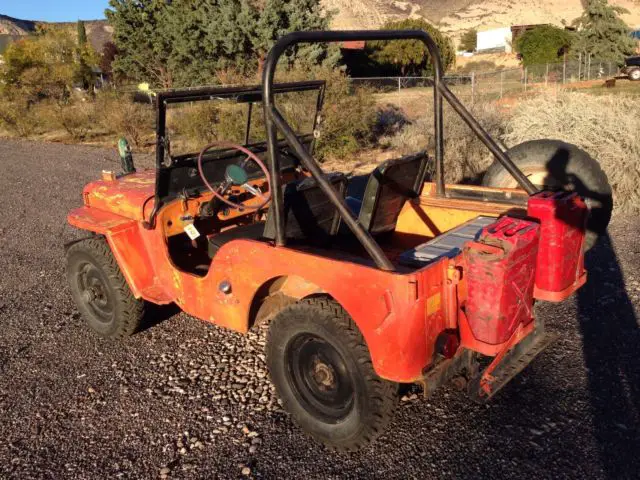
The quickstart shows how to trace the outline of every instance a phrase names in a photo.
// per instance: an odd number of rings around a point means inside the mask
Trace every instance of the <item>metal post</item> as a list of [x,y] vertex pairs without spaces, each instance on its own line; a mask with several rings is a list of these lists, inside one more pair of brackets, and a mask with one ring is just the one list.
[[563,85],[566,84],[566,60],[567,56],[565,51],[563,62]]
[[500,97],[502,100],[504,93],[504,78],[505,72],[503,71],[505,70],[501,71],[501,75],[500,92]]
[[471,103],[474,104],[475,100],[475,72],[472,72],[471,75]]
[[545,84],[545,87],[548,87],[549,68],[549,63],[547,63],[546,66]]
[[578,77],[578,81],[581,81],[582,77],[582,71],[581,73],[582,65],[582,52],[580,52],[579,55],[579,62]]
[[401,91],[401,77],[398,77],[398,92],[400,95]]
[[527,92],[528,73],[528,68],[526,67],[525,66],[524,75],[524,91]]

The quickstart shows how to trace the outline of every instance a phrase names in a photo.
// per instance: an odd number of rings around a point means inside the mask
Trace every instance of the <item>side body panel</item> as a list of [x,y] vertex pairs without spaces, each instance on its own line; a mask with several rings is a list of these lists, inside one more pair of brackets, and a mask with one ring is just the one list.
[[[176,268],[169,257],[161,210],[157,227],[151,230],[143,229],[140,219],[134,219],[84,206],[69,215],[71,225],[105,235],[123,272],[135,295],[155,303],[175,303],[186,312],[201,319],[241,332],[248,331],[253,300],[262,287],[278,279],[286,278],[287,294],[299,299],[312,294],[328,294],[342,305],[354,320],[365,337],[376,371],[381,377],[400,382],[411,382],[419,379],[435,359],[436,338],[444,331],[460,331],[462,346],[477,344],[464,332],[459,307],[466,294],[465,278],[452,282],[452,271],[458,268],[456,260],[442,259],[420,270],[409,273],[387,272],[343,258],[336,258],[250,240],[236,240],[223,246],[215,257],[207,275],[203,277],[190,274]],[[399,220],[399,233],[412,236],[415,232],[423,239],[431,237],[478,215],[497,215],[511,208],[507,205],[465,201],[448,208],[424,194],[421,198],[407,204]],[[225,294],[219,286],[224,282],[231,283],[231,291]]]

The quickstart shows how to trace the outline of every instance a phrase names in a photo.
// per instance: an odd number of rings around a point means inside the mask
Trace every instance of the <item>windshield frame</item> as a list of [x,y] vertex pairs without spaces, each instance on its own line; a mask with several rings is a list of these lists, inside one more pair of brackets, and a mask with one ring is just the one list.
[[[170,105],[220,100],[231,100],[237,103],[248,103],[247,118],[243,146],[250,145],[251,119],[255,104],[261,104],[263,100],[262,85],[255,85],[251,86],[230,87],[210,87],[163,91],[156,94],[155,104],[156,110],[156,168],[161,169],[173,165],[175,161],[197,152],[186,153],[172,157],[170,150],[170,140],[167,128],[167,107]],[[296,92],[317,91],[315,110],[313,116],[312,131],[307,133],[315,133],[318,127],[319,114],[323,105],[326,86],[326,82],[322,80],[275,84],[273,92],[276,95]],[[314,149],[315,142],[310,147],[312,153]]]

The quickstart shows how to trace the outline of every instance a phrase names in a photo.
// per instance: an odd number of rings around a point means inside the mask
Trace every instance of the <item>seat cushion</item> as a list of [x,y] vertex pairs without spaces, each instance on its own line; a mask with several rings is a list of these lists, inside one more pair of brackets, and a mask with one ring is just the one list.
[[259,222],[253,224],[240,226],[230,229],[209,237],[208,242],[208,253],[210,258],[213,258],[220,248],[227,243],[233,240],[242,239],[259,240],[264,237],[265,222]]

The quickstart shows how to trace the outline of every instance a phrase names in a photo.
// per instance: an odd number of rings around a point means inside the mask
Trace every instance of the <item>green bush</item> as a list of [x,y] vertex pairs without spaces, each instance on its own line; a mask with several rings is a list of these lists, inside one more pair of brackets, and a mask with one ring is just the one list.
[[533,28],[521,35],[515,42],[515,49],[522,57],[523,64],[526,66],[531,66],[557,62],[562,53],[571,46],[573,39],[572,34],[565,29],[549,25],[544,25]]

